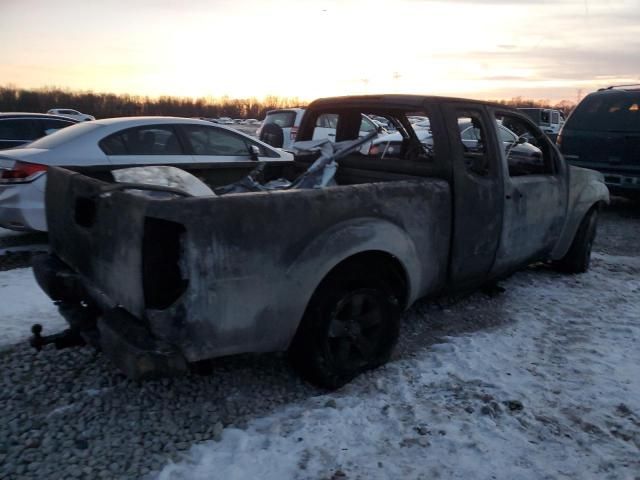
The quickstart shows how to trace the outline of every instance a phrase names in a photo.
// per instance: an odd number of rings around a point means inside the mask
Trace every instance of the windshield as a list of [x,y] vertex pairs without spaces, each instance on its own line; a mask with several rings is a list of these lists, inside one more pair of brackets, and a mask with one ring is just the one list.
[[25,148],[32,148],[49,149],[54,148],[64,143],[66,143],[89,132],[101,127],[102,125],[91,122],[92,123],[82,123],[73,125],[41,138],[25,146]]
[[603,94],[586,97],[578,106],[567,122],[566,128],[578,130],[588,130],[616,132],[640,132],[640,92],[627,92],[619,94]]

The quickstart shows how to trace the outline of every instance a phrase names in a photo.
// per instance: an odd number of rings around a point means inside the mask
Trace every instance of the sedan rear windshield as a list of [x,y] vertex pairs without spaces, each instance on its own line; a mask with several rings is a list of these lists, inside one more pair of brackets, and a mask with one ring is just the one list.
[[91,122],[81,123],[73,125],[41,138],[27,145],[29,148],[51,149],[88,133],[89,132],[101,127],[102,125]]
[[578,106],[568,121],[566,128],[571,129],[582,130],[618,132],[640,132],[640,92],[636,93],[612,94],[603,94],[586,97]]
[[296,113],[295,111],[279,111],[277,112],[271,112],[267,114],[264,124],[275,124],[283,128],[288,128],[293,127],[295,123]]

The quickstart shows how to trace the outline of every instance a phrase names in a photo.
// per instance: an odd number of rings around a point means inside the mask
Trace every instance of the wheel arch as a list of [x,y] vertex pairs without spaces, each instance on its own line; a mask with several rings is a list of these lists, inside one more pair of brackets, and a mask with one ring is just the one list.
[[[600,209],[610,202],[608,189],[602,180],[596,176],[603,177],[599,173],[580,168],[571,167],[571,175],[570,190],[577,191],[576,195],[570,192],[569,205],[567,211],[567,218],[559,240],[556,245],[551,254],[551,260],[558,260],[564,257],[569,250],[576,235],[581,222],[590,211],[595,208]],[[582,188],[576,188],[582,185]]]
[[367,274],[371,274],[377,271],[383,272],[389,276],[389,284],[395,294],[400,306],[404,310],[407,306],[409,280],[407,270],[397,257],[385,251],[379,250],[367,250],[355,254],[342,260],[326,273],[323,279],[319,282],[314,291],[314,294],[326,280],[346,270],[364,267]]
[[408,308],[416,298],[420,289],[420,264],[415,247],[407,233],[398,226],[386,220],[367,218],[363,218],[337,225],[328,232],[315,238],[297,257],[291,264],[286,274],[293,286],[290,296],[297,299],[293,312],[295,320],[292,324],[288,344],[293,339],[309,303],[313,295],[326,278],[342,269],[367,262],[369,269],[377,265],[397,277],[396,290],[403,309]]

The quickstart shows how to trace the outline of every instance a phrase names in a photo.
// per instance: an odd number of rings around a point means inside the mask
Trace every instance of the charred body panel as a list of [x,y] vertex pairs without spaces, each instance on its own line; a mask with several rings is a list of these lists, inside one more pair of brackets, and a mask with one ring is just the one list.
[[[358,253],[380,251],[395,257],[403,267],[411,287],[405,303],[410,304],[418,297],[433,292],[443,284],[446,276],[446,254],[449,242],[450,196],[448,184],[437,180],[421,180],[359,185],[313,190],[232,195],[216,199],[192,199],[169,204],[157,203],[149,205],[148,216],[181,223],[185,228],[181,266],[182,272],[189,285],[180,299],[166,310],[152,309],[146,311],[152,331],[161,338],[175,342],[190,360],[247,351],[285,350],[292,338],[312,293],[329,271],[342,261]],[[201,222],[207,214],[216,222]]]
[[[145,200],[118,191],[100,200],[92,226],[78,225],[73,212],[67,212],[66,221],[57,221],[51,235],[59,236],[52,249],[88,283],[96,285],[110,301],[101,303],[121,306],[136,317],[145,320],[154,336],[178,346],[190,361],[239,352],[284,350],[290,343],[312,293],[328,272],[343,260],[363,252],[382,252],[396,258],[406,275],[409,289],[403,303],[408,306],[418,297],[434,292],[446,282],[451,197],[447,182],[435,179],[420,179],[309,190],[237,194],[214,198],[196,198],[167,201]],[[51,185],[69,185],[67,195],[77,198],[95,198],[101,185],[90,179],[80,188],[71,172],[56,171]],[[137,209],[130,209],[128,203],[133,198],[140,202]],[[99,241],[107,231],[109,242]],[[51,195],[62,195],[52,188]],[[55,228],[65,225],[62,233]]]
[[549,257],[554,260],[560,259],[567,253],[583,219],[591,209],[598,208],[610,202],[609,193],[602,174],[594,170],[568,165],[567,170],[568,182],[567,217],[562,227],[560,237]]

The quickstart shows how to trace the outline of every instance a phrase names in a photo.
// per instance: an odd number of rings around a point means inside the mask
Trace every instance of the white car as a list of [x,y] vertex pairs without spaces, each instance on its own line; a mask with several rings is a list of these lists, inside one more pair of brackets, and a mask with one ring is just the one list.
[[76,110],[70,109],[66,109],[51,109],[46,112],[49,114],[57,115],[73,119],[77,121],[90,121],[95,120],[94,116],[82,113]]
[[257,137],[261,140],[273,146],[286,149],[291,147],[291,145],[295,140],[298,128],[305,111],[305,109],[299,108],[291,108],[287,109],[281,109],[268,111],[260,127],[256,133]]
[[201,120],[171,117],[132,117],[105,119],[73,125],[22,147],[0,151],[0,226],[16,230],[47,230],[44,205],[47,166],[64,166],[89,174],[97,178],[110,178],[112,170],[131,166],[150,165],[173,165],[186,170],[202,168],[202,164],[220,164],[221,168],[230,162],[246,162],[248,171],[254,167],[256,161],[291,161],[294,157],[289,153],[271,147],[249,136],[232,129]]

